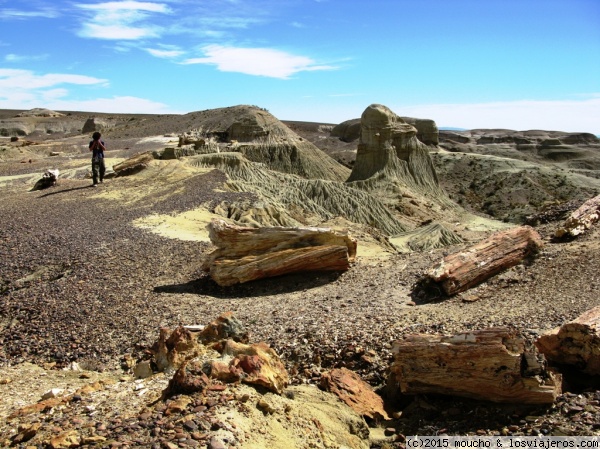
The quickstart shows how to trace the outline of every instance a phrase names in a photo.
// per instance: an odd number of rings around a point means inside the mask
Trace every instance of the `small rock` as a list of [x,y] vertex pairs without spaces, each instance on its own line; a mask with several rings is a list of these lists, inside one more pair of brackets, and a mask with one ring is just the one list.
[[53,398],[55,398],[59,396],[64,393],[65,390],[60,388],[54,388],[42,394],[42,400]]
[[207,447],[207,449],[226,449],[226,447],[223,442],[222,442],[215,437],[212,437]]

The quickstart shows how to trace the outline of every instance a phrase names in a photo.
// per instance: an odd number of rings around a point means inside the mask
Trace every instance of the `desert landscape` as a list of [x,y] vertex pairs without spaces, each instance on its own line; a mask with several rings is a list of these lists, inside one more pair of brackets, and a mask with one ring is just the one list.
[[[114,114],[42,110],[0,110],[0,447],[287,448],[403,448],[406,435],[600,435],[600,309],[600,222],[575,235],[556,236],[571,214],[600,194],[600,139],[591,133],[554,130],[440,130],[432,119],[404,117],[384,105],[367,105],[362,116],[337,124],[279,120],[261,107],[243,105],[179,115]],[[402,362],[400,345],[410,345],[415,334],[428,341],[458,335],[475,335],[491,330],[518,342],[517,375],[541,383],[502,401],[484,389],[460,392],[461,374],[448,367],[437,387],[402,382],[423,351]],[[252,229],[323,229],[356,242],[356,254],[346,254],[347,270],[319,270],[321,259],[297,258],[295,272],[283,272],[287,256],[315,244],[306,239],[283,255],[275,252],[270,267],[281,265],[281,274],[244,282],[214,275],[225,262],[241,270],[260,272],[244,257],[214,260],[215,245],[208,231],[216,219],[236,227],[242,235]],[[430,275],[443,259],[521,227],[536,235],[516,264],[507,265],[453,294]],[[583,333],[588,357],[574,362],[547,359],[536,345],[540,337],[594,310]],[[92,188],[89,142],[94,131],[100,131],[107,147],[107,177],[98,188]],[[542,399],[528,402],[528,392],[540,386]],[[48,170],[59,170],[57,181],[42,182]],[[532,354],[537,362],[535,370],[525,363]]]

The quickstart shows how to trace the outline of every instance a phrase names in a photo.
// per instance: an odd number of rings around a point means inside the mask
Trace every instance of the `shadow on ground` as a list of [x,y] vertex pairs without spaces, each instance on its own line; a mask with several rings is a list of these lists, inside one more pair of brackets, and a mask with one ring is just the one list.
[[257,297],[291,293],[321,287],[337,280],[343,272],[333,272],[329,273],[317,272],[311,273],[303,273],[286,275],[273,278],[259,280],[227,287],[220,286],[207,275],[198,279],[192,280],[186,283],[158,286],[154,287],[154,293],[181,294],[193,294],[210,296],[225,299],[249,297]]
[[442,289],[442,287],[430,278],[426,277],[418,281],[412,290],[411,295],[410,295],[413,302],[417,305],[419,305],[442,302],[448,298]]

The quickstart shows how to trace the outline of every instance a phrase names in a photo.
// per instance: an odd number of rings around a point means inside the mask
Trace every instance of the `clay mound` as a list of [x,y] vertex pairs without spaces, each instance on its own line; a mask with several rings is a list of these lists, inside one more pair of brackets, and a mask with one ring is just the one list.
[[316,225],[340,216],[355,223],[377,228],[389,235],[406,231],[409,227],[404,224],[384,205],[366,192],[352,187],[341,182],[319,179],[306,179],[296,176],[277,172],[246,159],[243,154],[230,152],[201,155],[188,158],[187,163],[195,167],[216,168],[226,173],[229,179],[228,187],[233,191],[255,193],[257,200],[244,200],[220,206],[219,212],[241,224],[256,226],[289,226]]
[[463,243],[465,241],[455,233],[439,223],[433,223],[422,227],[414,231],[402,233],[389,240],[398,251],[405,253],[416,251],[427,251],[452,245]]
[[268,112],[255,106],[241,106],[203,111],[184,115],[172,128],[178,128],[184,142],[194,145],[198,153],[206,153],[203,149],[213,143],[211,151],[219,147],[228,151],[235,151],[244,155],[248,160],[263,164],[271,170],[297,175],[309,179],[322,179],[340,181],[347,179],[350,171],[311,143],[299,136]]

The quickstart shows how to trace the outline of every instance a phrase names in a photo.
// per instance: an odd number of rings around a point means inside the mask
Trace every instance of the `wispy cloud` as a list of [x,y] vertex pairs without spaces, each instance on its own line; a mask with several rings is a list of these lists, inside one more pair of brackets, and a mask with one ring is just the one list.
[[312,59],[308,57],[295,55],[278,50],[266,48],[252,48],[230,47],[218,45],[210,45],[202,48],[205,57],[186,59],[183,64],[203,64],[214,65],[221,71],[242,73],[250,75],[286,79],[297,73],[305,71],[333,70],[337,68],[329,65],[319,65]]
[[56,18],[60,16],[60,12],[56,9],[52,8],[43,8],[35,11],[33,10],[21,10],[9,8],[2,8],[0,11],[0,20],[5,20],[18,19],[22,20],[34,18]]
[[131,1],[125,1],[119,2],[115,1],[93,4],[76,4],[77,7],[92,14],[82,24],[82,28],[78,34],[83,37],[111,40],[135,40],[152,37],[157,37],[161,35],[164,29],[147,21],[151,14],[172,14],[171,8],[164,3],[158,3]]
[[0,109],[29,109],[37,107],[44,107],[56,110],[70,110],[100,112],[127,113],[167,113],[174,112],[165,104],[142,98],[127,96],[115,96],[111,98],[97,98],[89,100],[73,100],[69,88],[85,86],[99,86],[104,87],[108,85],[108,80],[83,75],[65,74],[49,74],[39,75],[27,70],[0,68]]
[[30,90],[46,88],[63,84],[86,85],[106,85],[108,80],[82,75],[49,73],[51,74],[37,75],[30,71],[18,69],[6,69],[0,68],[0,92],[0,96],[6,95],[9,90],[14,89]]
[[160,58],[169,59],[173,59],[181,57],[185,52],[182,50],[174,46],[170,46],[162,45],[161,48],[145,48],[146,51],[153,56]]
[[23,55],[11,54],[7,54],[4,59],[6,62],[13,63],[19,63],[27,61],[41,61],[45,60],[49,58],[49,54],[31,55]]
[[400,115],[434,119],[439,126],[450,126],[470,129],[481,128],[504,128],[518,130],[540,129],[573,132],[591,132],[600,135],[600,97],[595,94],[589,94],[586,99],[578,100],[556,100],[552,101],[528,100],[462,104],[437,104],[410,106],[397,106],[393,110]]

